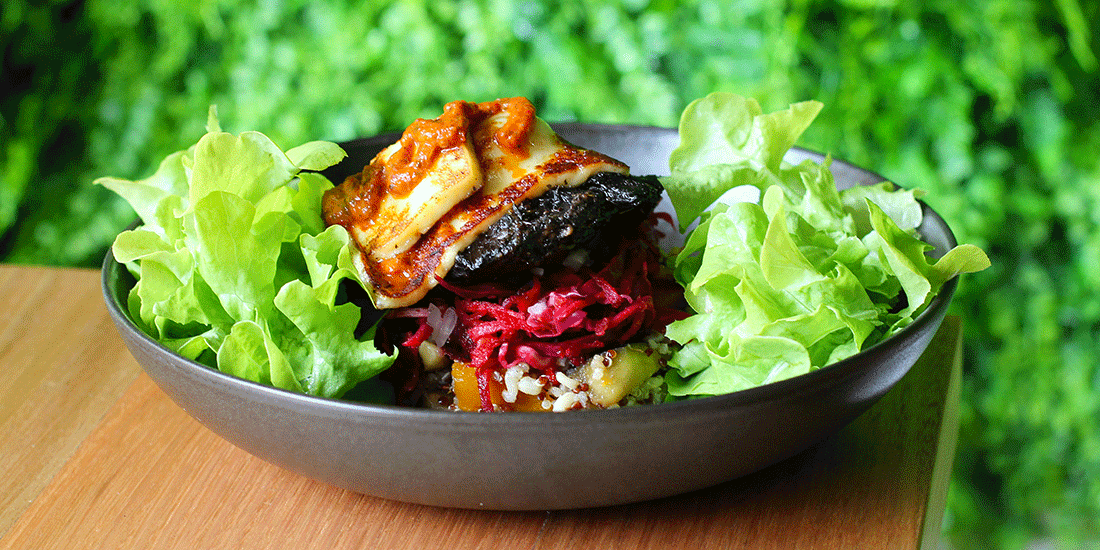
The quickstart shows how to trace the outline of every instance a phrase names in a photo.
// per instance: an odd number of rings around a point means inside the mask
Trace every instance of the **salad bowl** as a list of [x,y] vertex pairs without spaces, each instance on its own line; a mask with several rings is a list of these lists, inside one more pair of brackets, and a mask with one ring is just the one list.
[[[215,433],[259,458],[308,477],[359,493],[406,502],[449,507],[502,510],[553,510],[615,505],[670,496],[719,484],[787,459],[831,435],[863,413],[903,377],[925,349],[941,323],[957,286],[957,277],[947,281],[929,305],[907,328],[851,357],[795,377],[725,395],[654,405],[555,414],[514,412],[498,414],[459,413],[320,398],[269,387],[226,374],[178,356],[136,328],[125,304],[134,280],[109,252],[103,262],[102,281],[106,305],[123,339],[137,361],[172,400]],[[665,161],[679,142],[676,129],[571,123],[553,126],[567,140],[623,160],[637,174],[662,174],[668,171]],[[349,157],[324,173],[335,183],[360,170],[378,151],[396,139],[394,134],[343,143]],[[924,217],[919,232],[937,257],[956,246],[955,237],[943,219],[923,203]],[[838,187],[877,184],[886,178],[837,159],[830,166]],[[823,160],[819,153],[796,148],[787,154],[788,161]]]

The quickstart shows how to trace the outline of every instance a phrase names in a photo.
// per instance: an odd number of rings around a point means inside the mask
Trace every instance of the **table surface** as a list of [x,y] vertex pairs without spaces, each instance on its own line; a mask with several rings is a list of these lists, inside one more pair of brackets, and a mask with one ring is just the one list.
[[746,477],[705,490],[645,503],[588,510],[541,512],[498,512],[442,509],[363,496],[304,478],[259,460],[223,440],[193,420],[154,385],[128,353],[109,318],[101,297],[98,271],[0,265],[0,363],[6,372],[0,379],[0,537],[0,548],[370,548],[537,548],[585,547],[660,548],[689,545],[700,548],[936,548],[956,442],[961,354],[959,319],[948,316],[929,348],[907,376],[874,407],[836,435],[790,459]]

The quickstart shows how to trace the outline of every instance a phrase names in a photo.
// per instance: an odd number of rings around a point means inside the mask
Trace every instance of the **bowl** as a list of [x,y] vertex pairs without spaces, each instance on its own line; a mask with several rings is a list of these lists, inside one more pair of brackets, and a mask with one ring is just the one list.
[[[124,300],[134,280],[109,252],[103,263],[102,284],[108,311],[135,359],[172,400],[215,433],[257,457],[310,478],[367,495],[434,506],[502,510],[554,510],[615,505],[669,496],[708,487],[745,475],[792,456],[831,435],[865,411],[902,378],[925,349],[944,317],[958,280],[949,281],[925,311],[900,333],[851,357],[803,375],[727,395],[649,406],[563,413],[460,413],[365,404],[301,395],[237,378],[178,356],[140,331],[130,319]],[[666,174],[665,160],[679,142],[676,129],[571,123],[554,125],[565,140],[609,154],[629,164],[636,174]],[[349,158],[326,172],[335,183],[361,169],[377,151],[396,140],[396,133],[345,143]],[[945,221],[924,204],[925,218],[919,230],[939,256],[957,244]],[[838,187],[873,184],[885,180],[880,175],[836,159],[831,165]],[[787,160],[822,159],[822,154],[793,148]]]

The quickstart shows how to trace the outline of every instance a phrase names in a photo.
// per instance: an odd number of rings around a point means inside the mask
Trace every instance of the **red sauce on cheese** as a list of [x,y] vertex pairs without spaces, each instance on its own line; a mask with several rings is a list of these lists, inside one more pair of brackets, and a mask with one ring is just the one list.
[[[435,119],[417,119],[404,132],[400,141],[401,148],[387,162],[379,174],[391,194],[398,197],[406,197],[425,176],[440,154],[449,149],[465,146],[471,129],[476,128],[487,118],[503,112],[507,117],[505,123],[493,133],[479,137],[479,141],[491,141],[511,156],[521,160],[527,158],[527,139],[535,119],[535,109],[526,98],[511,98],[479,103],[456,101],[445,105],[443,115]],[[477,143],[477,150],[487,149],[488,143]]]

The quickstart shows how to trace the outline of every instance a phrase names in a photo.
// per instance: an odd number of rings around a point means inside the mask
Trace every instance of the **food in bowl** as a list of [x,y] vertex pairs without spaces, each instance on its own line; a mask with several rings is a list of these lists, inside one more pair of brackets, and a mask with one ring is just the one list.
[[[837,192],[826,163],[786,164],[782,158],[821,107],[808,101],[765,115],[754,100],[716,93],[687,107],[680,126],[681,143],[670,159],[671,174],[661,179],[684,229],[700,219],[678,252],[666,255],[654,245],[660,217],[650,215],[655,178],[625,176],[621,164],[593,152],[578,152],[548,134],[543,141],[592,161],[540,195],[528,195],[508,211],[467,207],[487,204],[479,190],[507,170],[486,170],[477,143],[496,143],[499,153],[546,129],[521,100],[459,105],[435,121],[420,121],[379,161],[336,187],[313,172],[340,159],[332,144],[309,144],[283,153],[255,133],[231,136],[212,129],[191,151],[180,153],[145,182],[102,181],[129,198],[146,224],[116,239],[115,254],[138,278],[129,307],[142,328],[182,355],[237,375],[297,391],[339,397],[355,386],[357,394],[390,392],[396,402],[469,410],[562,410],[611,407],[726,393],[801,374],[836,361],[890,336],[913,320],[947,278],[989,265],[980,250],[963,244],[932,263],[914,232],[921,219],[916,194],[886,184]],[[628,222],[606,224],[611,231],[585,243],[548,237],[534,247],[497,247],[511,235],[547,235],[545,230],[515,230],[500,222],[513,215],[561,220],[544,214],[547,208],[579,204],[577,212],[603,213],[582,200],[552,198],[608,175],[620,186],[641,188]],[[354,292],[357,285],[387,313],[378,323],[362,326]],[[473,232],[452,231],[439,224],[455,209],[453,220],[490,211]],[[746,184],[759,191],[757,200],[710,206],[728,190]],[[450,276],[466,255],[484,259],[469,280]],[[384,285],[375,274],[387,272],[387,265],[430,267],[408,277],[400,267]],[[525,258],[503,272],[477,269],[515,256]],[[400,257],[424,241],[433,244],[413,263]],[[466,253],[483,237],[491,242],[480,254]],[[395,157],[396,180],[380,178]],[[497,140],[498,129],[524,129]],[[414,283],[395,292],[392,281]],[[384,196],[393,187],[409,196]],[[570,232],[593,225],[572,223]],[[416,135],[448,138],[417,141]]]

